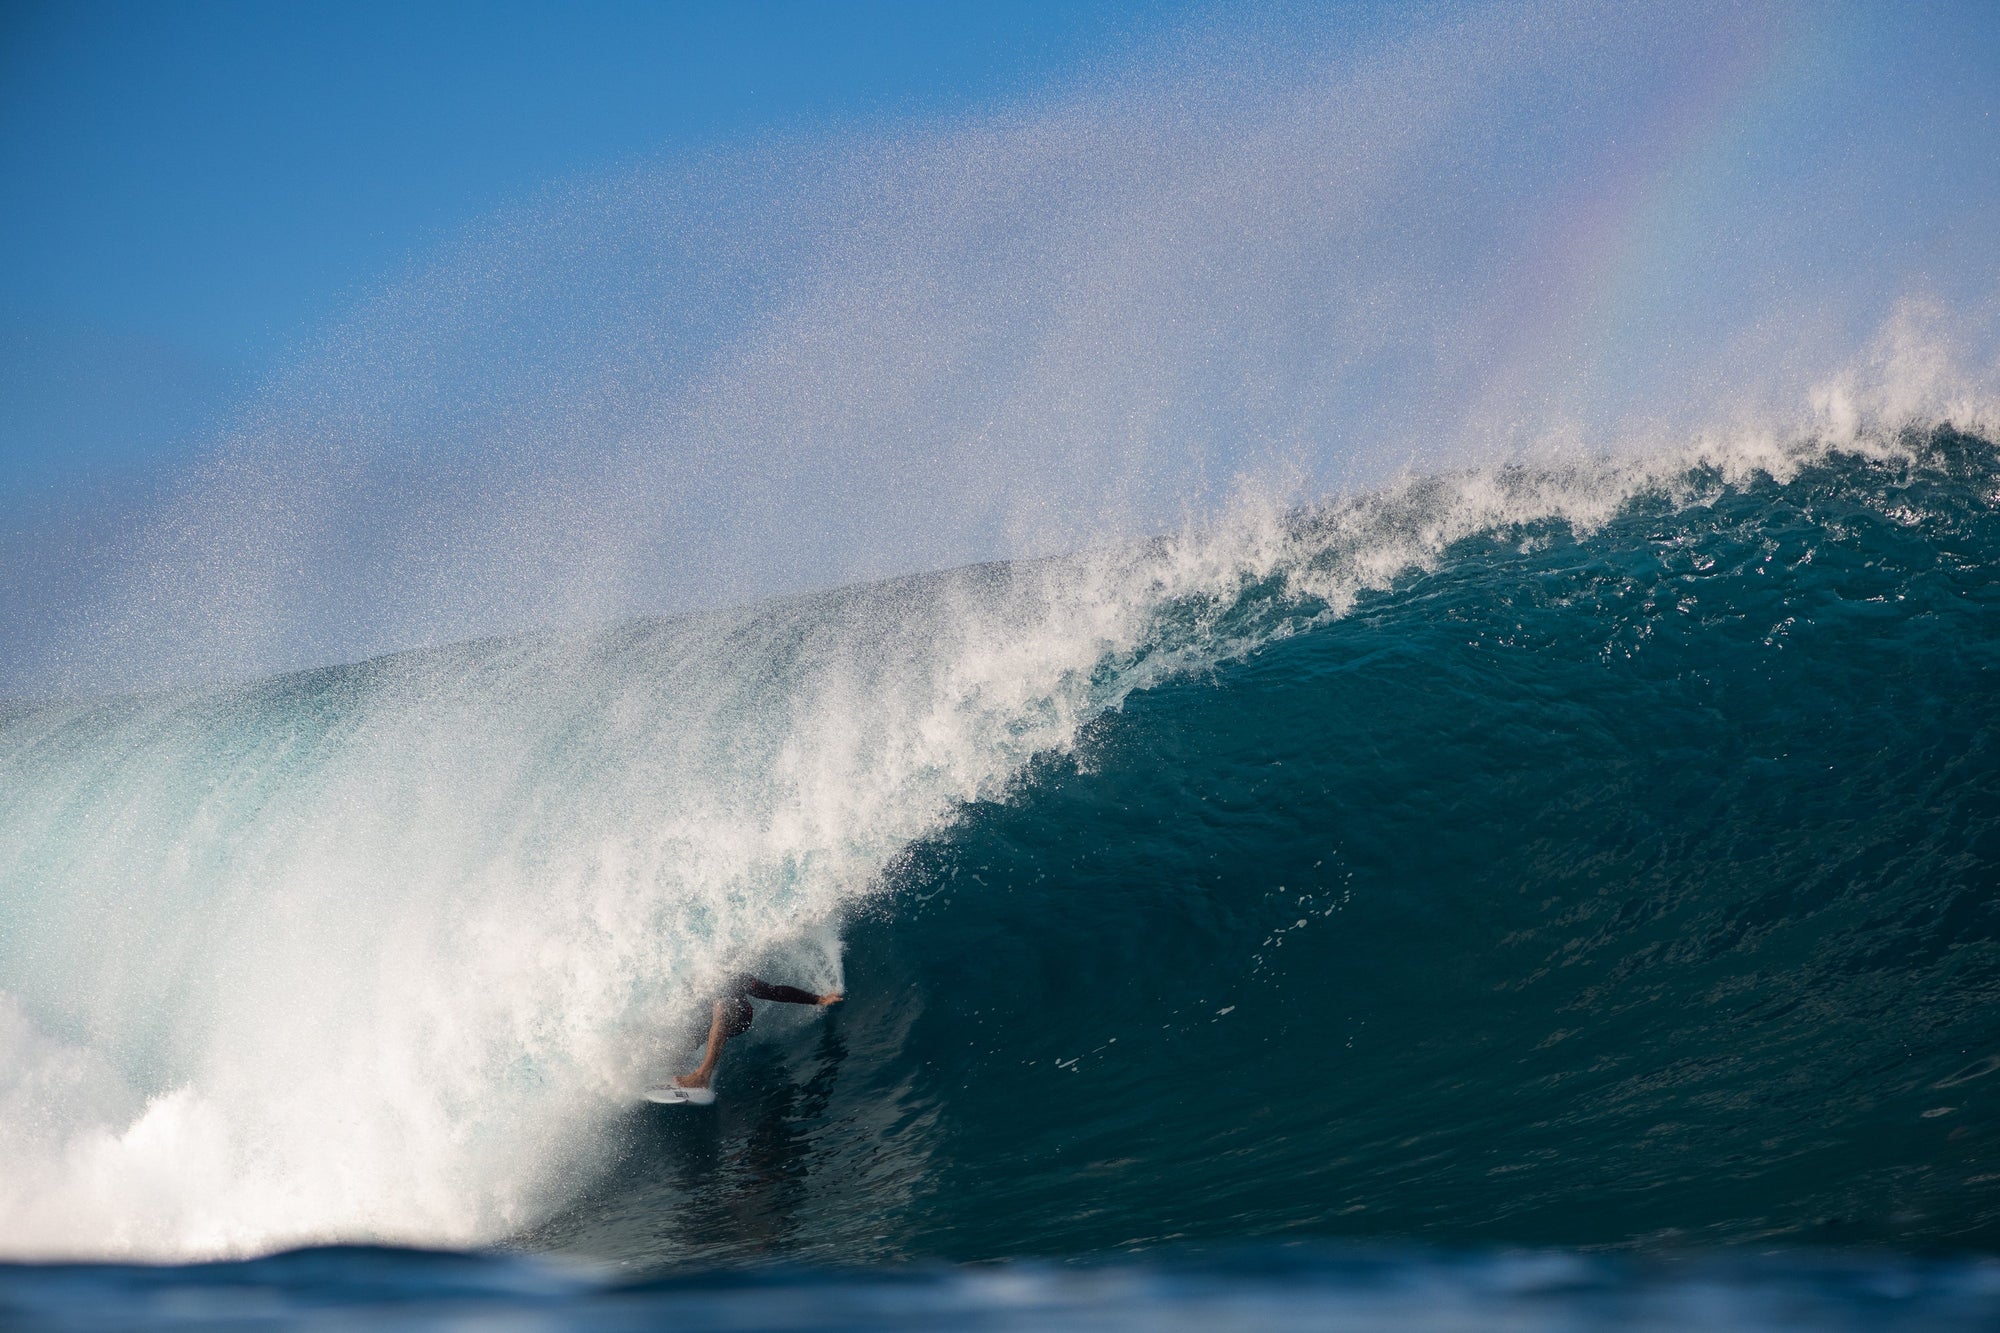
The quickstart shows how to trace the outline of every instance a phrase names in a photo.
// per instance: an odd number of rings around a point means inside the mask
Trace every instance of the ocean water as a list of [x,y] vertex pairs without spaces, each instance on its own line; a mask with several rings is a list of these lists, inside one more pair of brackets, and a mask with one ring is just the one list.
[[[0,1315],[25,1326],[503,1318],[529,1326],[661,1321],[731,1327],[991,1326],[1686,1327],[1980,1327],[2000,1319],[2000,1084],[2000,454],[1989,440],[1940,427],[1874,438],[1439,472],[1308,506],[1246,506],[1164,538],[580,633],[491,639],[227,686],[8,704],[0,719],[0,1160]],[[710,988],[736,969],[849,996],[826,1012],[769,1007],[725,1059],[714,1108],[649,1107],[638,1090],[692,1061]]]

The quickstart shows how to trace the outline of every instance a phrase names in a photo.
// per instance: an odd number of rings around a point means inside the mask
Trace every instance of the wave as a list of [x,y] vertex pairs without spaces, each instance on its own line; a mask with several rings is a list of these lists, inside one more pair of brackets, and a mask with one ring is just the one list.
[[[936,574],[587,634],[492,639],[227,687],[11,706],[0,725],[0,1134],[0,1247],[15,1255],[205,1256],[335,1239],[554,1246],[648,1263],[771,1249],[979,1256],[1198,1236],[1358,1232],[1557,1240],[1658,1231],[1991,1241],[1974,1101],[1990,1050],[1990,820],[1993,448],[1947,429],[1432,475],[1305,509],[1267,500],[1150,543]],[[833,1023],[769,1022],[731,1058],[721,1115],[698,1124],[634,1116],[634,1091],[687,1053],[689,1020],[718,976],[745,965],[854,996]]]

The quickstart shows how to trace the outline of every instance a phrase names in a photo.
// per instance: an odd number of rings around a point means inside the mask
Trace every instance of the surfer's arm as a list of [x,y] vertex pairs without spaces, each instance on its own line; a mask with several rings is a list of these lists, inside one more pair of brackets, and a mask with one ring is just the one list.
[[786,985],[771,985],[753,977],[746,979],[742,992],[752,998],[796,1004],[815,1005],[824,1005],[838,1002],[842,997],[840,993],[816,994]]

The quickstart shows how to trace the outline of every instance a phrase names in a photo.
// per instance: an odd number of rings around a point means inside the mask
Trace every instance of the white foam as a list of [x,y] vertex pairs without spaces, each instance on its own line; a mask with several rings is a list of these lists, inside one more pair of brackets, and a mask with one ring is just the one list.
[[754,962],[799,985],[837,987],[839,915],[873,889],[889,860],[971,800],[1003,796],[1032,755],[1071,744],[1079,727],[1131,686],[1096,669],[1143,646],[1151,611],[1218,558],[1104,558],[963,573],[604,636],[447,650],[220,695],[184,693],[17,717],[0,748],[0,887],[23,911],[0,962],[25,1007],[86,1041],[58,1049],[18,1021],[33,1069],[89,1068],[95,1083],[39,1079],[16,1097],[21,1188],[0,1212],[0,1245],[12,1252],[201,1256],[345,1237],[466,1245],[518,1230],[587,1173],[605,1123],[682,1051],[670,1041],[722,971]]

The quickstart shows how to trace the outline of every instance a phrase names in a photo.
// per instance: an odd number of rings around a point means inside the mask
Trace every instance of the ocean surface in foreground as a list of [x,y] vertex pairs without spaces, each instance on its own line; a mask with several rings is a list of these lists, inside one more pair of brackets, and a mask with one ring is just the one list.
[[835,1330],[927,1328],[1144,1330],[1155,1329],[1499,1330],[1717,1330],[1924,1330],[1941,1333],[1993,1328],[2000,1319],[2000,1266],[1991,1261],[1939,1261],[1839,1256],[1623,1260],[1556,1252],[1445,1254],[1274,1246],[1217,1257],[1156,1258],[1094,1265],[1010,1264],[861,1271],[743,1269],[621,1283],[520,1258],[361,1248],[312,1249],[253,1261],[174,1267],[0,1268],[0,1322],[22,1330],[81,1330],[145,1325],[162,1328],[659,1328]]

